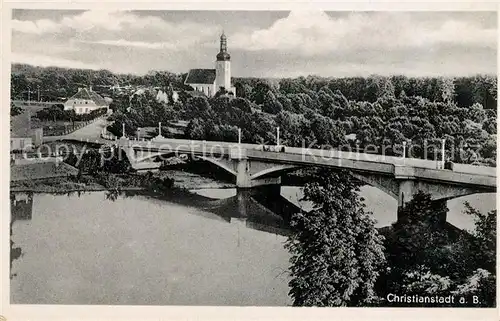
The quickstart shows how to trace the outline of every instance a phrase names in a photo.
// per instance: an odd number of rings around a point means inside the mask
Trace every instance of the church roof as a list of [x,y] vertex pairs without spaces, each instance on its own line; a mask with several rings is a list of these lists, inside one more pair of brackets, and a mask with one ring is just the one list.
[[108,104],[104,98],[97,93],[93,91],[91,91],[86,88],[82,88],[74,95],[70,98],[69,99],[69,100],[74,99],[91,100],[98,106],[103,106],[108,105]]
[[216,77],[216,73],[215,69],[191,69],[188,74],[185,81],[185,84],[213,84],[215,81]]

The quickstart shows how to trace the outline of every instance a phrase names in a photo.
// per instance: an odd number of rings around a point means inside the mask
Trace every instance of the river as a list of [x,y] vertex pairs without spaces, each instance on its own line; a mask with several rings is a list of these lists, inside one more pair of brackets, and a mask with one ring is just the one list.
[[[290,306],[287,269],[289,254],[283,247],[286,237],[286,228],[281,217],[270,212],[246,195],[239,198],[235,190],[210,188],[161,197],[132,192],[112,198],[108,192],[93,192],[65,195],[15,193],[11,196],[13,222],[11,239],[22,255],[12,262],[11,304],[95,304],[118,305],[227,305],[250,306]],[[483,212],[495,208],[495,194],[477,194],[447,202],[450,209],[447,221],[461,228],[472,228],[472,220],[461,213],[464,199]],[[396,219],[396,201],[374,188],[364,187],[361,193],[366,199],[367,209],[373,211],[378,226],[388,225]],[[283,208],[292,205],[308,209],[310,204],[299,202],[301,191],[295,187],[282,187],[281,191]]]

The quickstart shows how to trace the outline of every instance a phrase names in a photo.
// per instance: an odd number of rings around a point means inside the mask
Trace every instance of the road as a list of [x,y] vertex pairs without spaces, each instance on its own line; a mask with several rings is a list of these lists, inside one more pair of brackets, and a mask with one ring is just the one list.
[[102,130],[106,127],[108,123],[106,118],[100,118],[92,123],[67,135],[57,136],[48,136],[44,137],[44,142],[48,142],[62,140],[72,140],[89,141],[103,143],[109,143],[112,141],[101,138],[101,134]]

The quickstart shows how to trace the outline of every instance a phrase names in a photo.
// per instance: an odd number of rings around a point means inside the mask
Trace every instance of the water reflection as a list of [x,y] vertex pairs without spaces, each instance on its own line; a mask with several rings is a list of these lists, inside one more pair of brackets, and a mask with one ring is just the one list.
[[[281,188],[269,187],[250,191],[238,191],[231,189],[192,193],[187,191],[173,190],[163,194],[140,191],[81,192],[54,194],[11,193],[12,218],[11,223],[11,274],[18,274],[11,281],[11,302],[18,304],[116,304],[139,305],[228,305],[281,306],[290,304],[287,269],[289,265],[289,254],[283,246],[288,231],[291,214],[300,210],[297,206],[298,191]],[[384,221],[390,222],[395,216],[395,210],[388,210],[389,199],[372,196],[369,207],[377,218],[389,215]],[[494,195],[480,197],[476,203],[491,205]]]
[[15,243],[12,241],[13,227],[14,222],[18,220],[32,220],[33,204],[33,193],[11,193],[10,197],[11,209],[10,234],[10,278],[16,277],[16,273],[12,273],[12,265],[13,261],[19,259],[23,253],[21,247],[15,246]]
[[20,221],[13,218],[13,234],[11,238],[17,247],[23,247],[23,256],[12,264],[12,271],[18,275],[11,280],[11,304],[72,304],[185,305],[281,306],[289,304],[287,270],[289,254],[283,247],[284,237],[257,230],[267,230],[268,226],[261,227],[259,221],[278,228],[285,224],[282,217],[273,215],[252,200],[252,195],[221,200],[214,200],[184,191],[174,191],[162,195],[139,192],[94,192],[70,195],[35,194],[33,198],[12,195],[13,216],[30,217],[21,207],[27,203],[23,198],[33,201],[31,221]]
[[289,235],[290,219],[293,214],[301,210],[300,208],[281,195],[279,186],[264,186],[266,187],[255,188],[251,190],[237,190],[236,195],[222,199],[213,199],[198,194],[181,191],[172,191],[168,193],[160,194],[143,191],[110,192],[109,200],[116,200],[120,195],[124,197],[131,197],[139,195],[154,199],[161,200],[187,206],[195,207],[214,214],[219,218],[229,223],[243,225],[248,228],[261,231],[284,236]]
[[116,190],[109,190],[105,192],[105,196],[107,200],[114,201],[116,201],[120,195],[121,194],[123,194],[120,191],[115,189]]

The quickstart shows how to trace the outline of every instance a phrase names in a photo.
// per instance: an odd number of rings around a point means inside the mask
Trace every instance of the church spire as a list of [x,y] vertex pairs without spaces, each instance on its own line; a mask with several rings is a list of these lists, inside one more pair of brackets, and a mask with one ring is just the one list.
[[227,52],[227,39],[225,35],[224,30],[223,30],[221,35],[220,38],[220,52]]
[[230,60],[230,56],[228,52],[227,51],[227,38],[223,30],[222,33],[220,37],[220,51],[217,55],[217,61],[228,61]]

